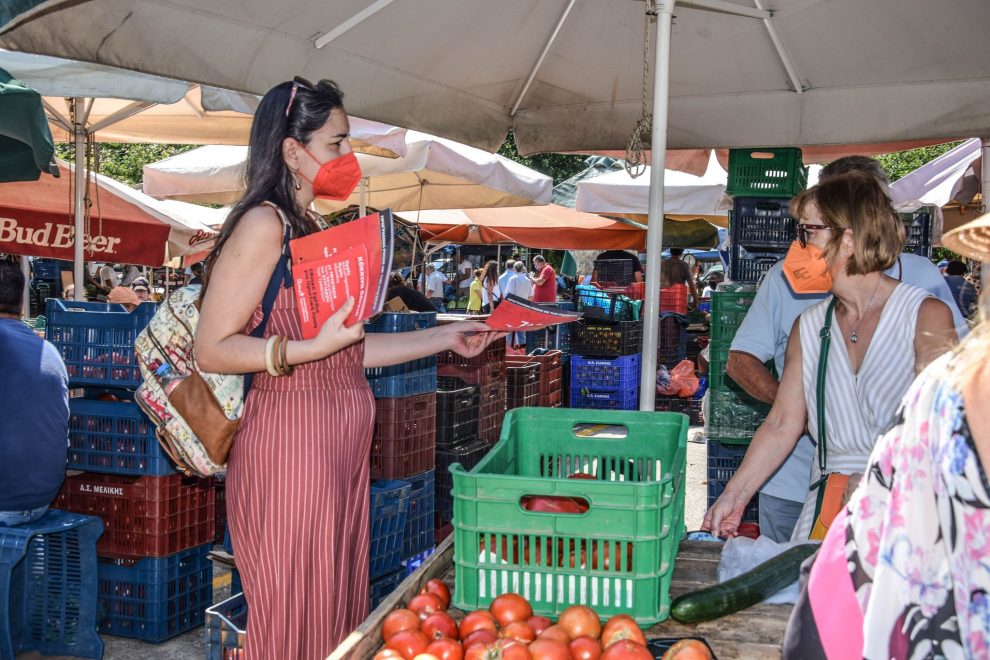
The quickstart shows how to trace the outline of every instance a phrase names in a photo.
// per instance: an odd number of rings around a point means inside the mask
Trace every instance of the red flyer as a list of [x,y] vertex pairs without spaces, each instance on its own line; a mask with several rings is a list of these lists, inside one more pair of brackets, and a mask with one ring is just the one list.
[[324,230],[290,242],[293,266],[292,271],[302,334],[305,339],[315,337],[328,317],[340,308],[349,297],[355,298],[355,306],[345,323],[349,326],[364,321],[380,312],[384,303],[392,262],[393,240],[392,215],[386,210]]
[[582,317],[581,313],[562,310],[556,307],[543,306],[532,303],[520,297],[510,294],[492,313],[485,322],[492,330],[503,332],[527,332],[539,330],[554,325],[573,322],[578,320]]

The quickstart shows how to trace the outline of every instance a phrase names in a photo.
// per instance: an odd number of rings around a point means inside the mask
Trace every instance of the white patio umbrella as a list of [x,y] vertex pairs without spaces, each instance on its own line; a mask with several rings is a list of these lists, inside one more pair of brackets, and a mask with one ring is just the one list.
[[[652,131],[640,131],[641,146],[652,147],[649,252],[657,253],[662,241],[663,179],[667,148],[852,144],[980,135],[990,126],[990,41],[985,38],[990,19],[987,0],[803,0],[768,9],[764,0],[601,0],[579,3],[575,0],[416,0],[349,0],[338,2],[235,0],[89,0],[24,0],[0,33],[0,46],[81,58],[258,94],[295,74],[336,79],[346,91],[349,111],[494,150],[511,128],[521,152],[624,149],[639,118],[652,109]],[[660,272],[652,267],[647,273],[643,375],[648,382],[654,376]],[[653,388],[641,388],[640,406],[653,409]],[[643,25],[654,27],[657,47],[643,48],[654,39]]]
[[[317,209],[325,213],[356,204],[399,211],[516,206],[550,203],[553,182],[551,178],[506,158],[448,140],[409,130],[405,136],[404,155],[394,159],[365,154],[357,154],[364,177],[360,188],[345,202],[317,201]],[[244,147],[206,146],[144,166],[143,190],[151,196],[206,203],[229,204],[239,198],[244,186],[243,174],[247,151]]]
[[[247,144],[258,97],[85,62],[0,50],[0,66],[42,93],[54,140],[75,143],[76,153],[83,154],[86,140],[111,142],[146,142]],[[392,157],[403,153],[405,130],[355,118],[351,123],[354,148]],[[86,167],[75,170],[76,234],[82,234],[87,203]],[[82,281],[82,244],[76,246],[74,280]],[[84,287],[75,287],[77,300],[84,295]]]

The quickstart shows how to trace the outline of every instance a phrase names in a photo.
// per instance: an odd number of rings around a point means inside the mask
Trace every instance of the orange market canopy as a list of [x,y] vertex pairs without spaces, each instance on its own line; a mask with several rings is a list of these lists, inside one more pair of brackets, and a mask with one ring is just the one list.
[[639,224],[581,212],[552,204],[539,206],[423,211],[419,213],[399,214],[400,218],[412,225],[418,225],[421,239],[428,243],[450,243],[480,245],[515,244],[537,249],[645,249],[646,228]]
[[[160,266],[173,258],[204,251],[218,234],[208,225],[219,215],[216,210],[175,201],[161,202],[108,177],[94,174],[95,182],[91,191],[93,202],[86,225],[84,253],[85,260]],[[74,213],[71,202],[72,167],[59,161],[60,178],[44,177],[37,181],[0,184],[0,253],[4,253],[72,260],[74,255]]]

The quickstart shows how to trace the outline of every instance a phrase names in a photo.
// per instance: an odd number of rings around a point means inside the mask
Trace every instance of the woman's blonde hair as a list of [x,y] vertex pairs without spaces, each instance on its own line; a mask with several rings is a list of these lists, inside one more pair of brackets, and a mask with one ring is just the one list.
[[882,187],[874,177],[864,173],[850,172],[827,180],[799,194],[791,203],[791,215],[799,221],[811,203],[817,208],[825,224],[832,229],[828,242],[823,251],[827,263],[832,266],[841,249],[841,243],[845,230],[851,230],[854,248],[846,267],[847,275],[858,275],[885,271],[896,262],[905,245],[905,228]]

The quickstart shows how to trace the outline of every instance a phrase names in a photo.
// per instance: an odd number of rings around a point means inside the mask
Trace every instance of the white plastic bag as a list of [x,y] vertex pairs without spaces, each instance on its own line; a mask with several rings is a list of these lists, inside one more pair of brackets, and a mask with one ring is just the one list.
[[[739,536],[728,540],[723,547],[720,561],[717,571],[717,580],[721,583],[748,571],[794,546],[808,543],[808,540],[785,543],[778,543],[771,540],[767,537],[762,536],[755,540],[747,537]],[[769,604],[795,603],[799,595],[799,585],[796,579],[792,584],[762,602]]]

